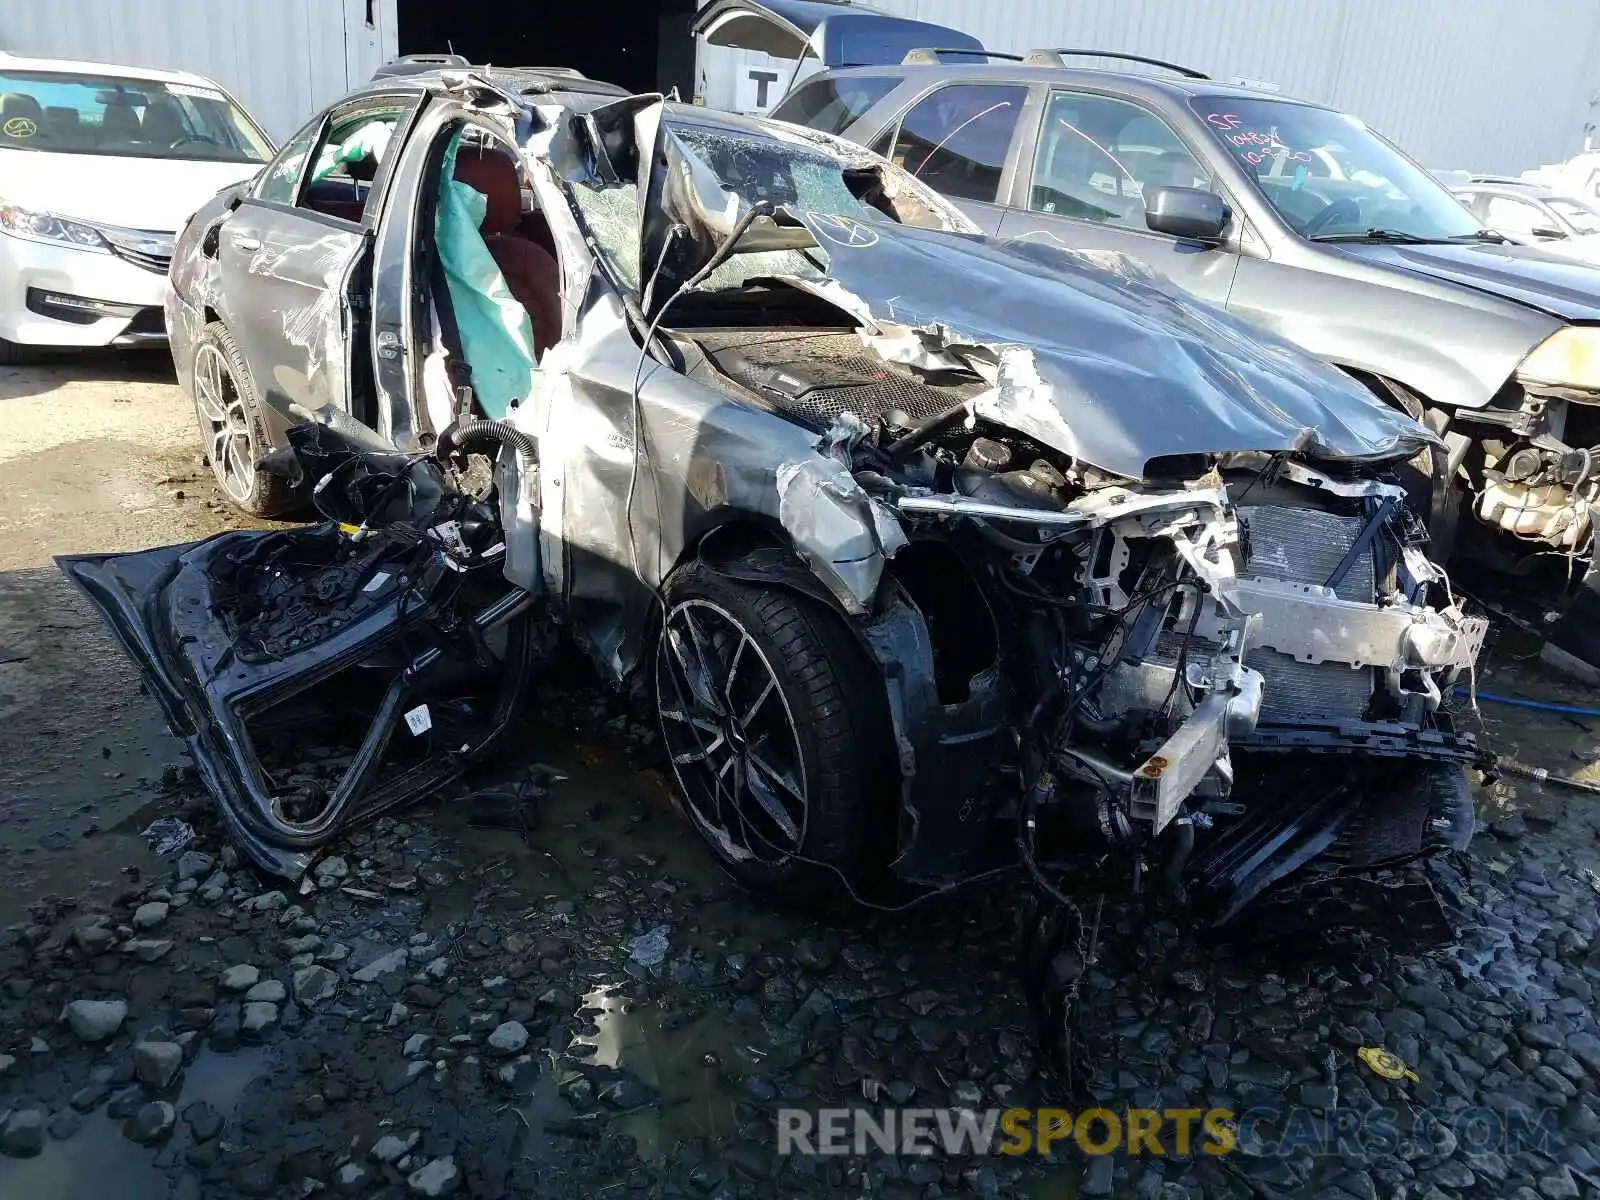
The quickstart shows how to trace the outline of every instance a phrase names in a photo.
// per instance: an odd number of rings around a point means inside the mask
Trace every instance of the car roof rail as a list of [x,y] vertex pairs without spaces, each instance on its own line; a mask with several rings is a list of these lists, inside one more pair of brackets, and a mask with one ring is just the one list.
[[914,48],[908,52],[902,60],[902,65],[938,65],[942,63],[941,55],[958,55],[974,57],[996,58],[1019,62],[1024,62],[1023,56],[1017,54],[970,48]]
[[1208,81],[1211,77],[1195,69],[1163,60],[1135,54],[1091,49],[1061,48],[1047,48],[1030,51],[1022,60],[1028,65],[1054,67],[1067,67],[1065,57],[1099,57],[1140,63],[1169,70],[1188,78]]
[[1535,181],[1522,178],[1491,174],[1472,174],[1469,182],[1479,183],[1526,186],[1537,186]]

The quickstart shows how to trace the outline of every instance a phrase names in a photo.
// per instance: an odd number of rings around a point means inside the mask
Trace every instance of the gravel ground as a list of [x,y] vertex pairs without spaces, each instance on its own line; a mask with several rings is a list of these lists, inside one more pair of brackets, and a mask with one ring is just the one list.
[[[1467,862],[1434,873],[1455,898],[1459,933],[1442,940],[1412,936],[1399,910],[1355,933],[1268,947],[1206,944],[1173,920],[1146,921],[1119,900],[1106,903],[1083,1009],[1096,1065],[1092,1095],[1107,1107],[1395,1109],[1398,1143],[1275,1156],[964,1158],[778,1156],[777,1107],[1083,1105],[1040,1065],[1012,961],[1020,886],[1004,881],[912,912],[823,922],[771,911],[727,884],[674,812],[644,729],[585,686],[542,687],[529,730],[473,783],[532,780],[518,811],[488,813],[460,796],[443,797],[345,839],[296,891],[252,874],[219,839],[206,803],[129,669],[47,567],[49,553],[196,537],[222,522],[187,443],[187,415],[161,376],[123,363],[80,383],[58,372],[0,374],[13,440],[0,466],[9,499],[33,513],[0,582],[0,865],[0,1195],[24,1197],[440,1196],[1088,1196],[1562,1200],[1600,1194],[1600,1035],[1593,1004],[1600,977],[1600,810],[1586,798],[1516,781],[1479,787],[1483,829]],[[1594,725],[1484,707],[1484,729],[1500,750],[1559,771],[1594,771]],[[1544,674],[1511,642],[1500,645],[1484,686],[1582,703],[1585,695]],[[1542,1147],[1485,1145],[1462,1115],[1526,1108],[1549,1115]],[[158,861],[136,835],[152,818],[185,818],[199,834],[183,855]],[[1382,1080],[1356,1058],[1360,1046],[1386,1046],[1416,1071],[1416,1082]],[[91,500],[71,461],[106,464]],[[19,419],[33,431],[38,456],[17,448]],[[60,482],[34,460],[57,456]]]

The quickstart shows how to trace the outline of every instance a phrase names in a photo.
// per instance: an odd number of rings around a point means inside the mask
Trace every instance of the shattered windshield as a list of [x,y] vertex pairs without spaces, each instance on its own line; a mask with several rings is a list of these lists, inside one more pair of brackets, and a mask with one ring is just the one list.
[[1190,102],[1209,132],[1255,182],[1260,192],[1293,229],[1305,237],[1329,240],[1399,240],[1442,241],[1472,238],[1482,224],[1438,181],[1352,115],[1296,103],[1234,96],[1201,96]]
[[[693,191],[675,202],[689,208],[671,213],[673,221],[691,220],[720,238],[755,204],[765,202],[782,211],[778,221],[794,230],[803,219],[811,228],[860,228],[866,225],[900,223],[973,234],[979,231],[958,209],[886,160],[859,147],[809,131],[802,135],[737,130],[686,121],[673,121],[666,128],[688,173],[683,186]],[[577,206],[616,278],[632,292],[643,287],[637,185],[629,182],[607,187],[580,184],[573,189]],[[827,245],[774,249],[750,244],[717,267],[700,286],[708,291],[736,288],[762,277],[784,275],[816,280],[826,274],[829,256]]]
[[888,218],[860,202],[845,183],[842,163],[830,156],[794,145],[758,138],[733,136],[722,130],[696,127],[680,127],[673,132],[715,173],[724,190],[735,193],[750,206],[764,201],[796,213],[807,212],[853,216],[881,221]]

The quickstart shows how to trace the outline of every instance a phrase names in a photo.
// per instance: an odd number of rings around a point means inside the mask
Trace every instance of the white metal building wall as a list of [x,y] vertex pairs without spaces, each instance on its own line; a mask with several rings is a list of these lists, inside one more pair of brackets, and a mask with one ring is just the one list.
[[281,142],[320,109],[372,75],[378,66],[397,55],[398,37],[395,0],[140,0],[137,4],[121,0],[5,0],[0,3],[0,50],[20,55],[43,55],[191,71],[210,77],[231,91],[275,139]]
[[[962,29],[995,50],[1018,51],[1041,47],[1090,47],[1151,56],[1190,65],[1220,80],[1243,79],[1271,84],[1285,94],[1327,103],[1360,116],[1429,167],[1511,172],[1569,157],[1583,148],[1587,125],[1600,113],[1600,5],[1591,0],[866,0],[879,10]],[[753,97],[749,69],[775,66],[765,56],[702,48],[703,95],[709,104],[749,108]]]

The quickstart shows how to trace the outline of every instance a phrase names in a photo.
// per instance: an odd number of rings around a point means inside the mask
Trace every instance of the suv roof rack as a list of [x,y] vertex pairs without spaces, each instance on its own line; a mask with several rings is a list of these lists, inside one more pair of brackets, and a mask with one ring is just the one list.
[[373,74],[373,79],[422,73],[443,68],[466,68],[472,65],[468,59],[461,55],[452,53],[417,53],[405,55],[379,67]]
[[1208,81],[1211,77],[1197,70],[1167,61],[1141,55],[1092,49],[1060,48],[1047,48],[1030,51],[1022,60],[1028,65],[1054,67],[1066,67],[1065,58],[1069,56],[1098,57],[1140,63],[1169,70],[1188,78]]
[[1503,185],[1530,186],[1538,186],[1536,182],[1524,178],[1490,174],[1472,174],[1469,182]]
[[915,48],[907,52],[900,65],[938,65],[942,62],[941,55],[959,55],[977,57],[996,58],[1019,62],[1025,61],[1022,55],[972,48]]
[[586,75],[576,68],[564,67],[519,65],[506,67],[490,68],[499,70],[584,79],[589,79]]

